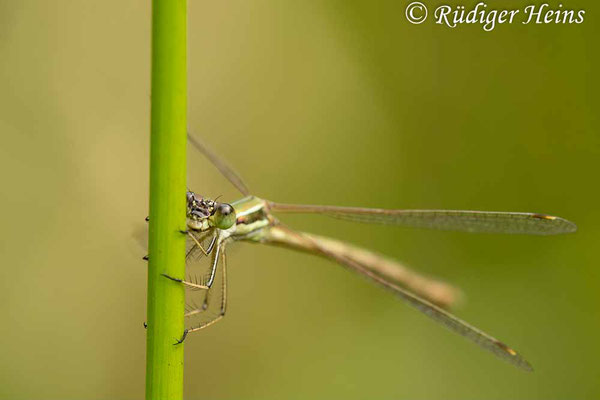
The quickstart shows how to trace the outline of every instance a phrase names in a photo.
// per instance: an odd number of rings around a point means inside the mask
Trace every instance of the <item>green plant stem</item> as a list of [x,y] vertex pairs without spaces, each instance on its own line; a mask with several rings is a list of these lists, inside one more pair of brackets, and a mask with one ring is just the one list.
[[185,277],[185,236],[179,231],[186,229],[185,213],[186,171],[186,109],[187,105],[186,48],[186,0],[153,0],[152,23],[151,143],[149,247],[147,318],[147,344],[146,399],[183,399],[183,344],[173,345],[183,335],[185,296],[183,286],[164,277],[163,273],[175,277]]

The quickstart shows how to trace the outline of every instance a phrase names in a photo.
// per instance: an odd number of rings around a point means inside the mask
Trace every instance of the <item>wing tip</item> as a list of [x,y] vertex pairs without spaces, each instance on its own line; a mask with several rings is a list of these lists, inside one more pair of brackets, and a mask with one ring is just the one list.
[[496,339],[494,343],[496,347],[496,350],[500,349],[500,352],[496,351],[492,350],[496,355],[512,364],[517,367],[528,372],[533,372],[533,368],[531,364],[516,351],[502,342],[497,340]]
[[525,371],[530,373],[534,372],[534,370],[531,364],[526,360],[519,355],[517,353],[516,357],[518,357],[518,360],[515,360],[515,365],[521,369]]
[[565,231],[565,233],[573,233],[577,231],[578,229],[577,225],[571,221],[565,220],[565,221],[567,224],[567,228]]
[[576,232],[578,229],[577,225],[571,221],[568,220],[560,217],[554,217],[555,219],[558,223],[560,228],[557,233],[561,234],[565,234],[572,233]]
[[577,225],[571,221],[561,217],[551,215],[543,214],[532,214],[532,217],[539,220],[547,221],[551,227],[546,233],[551,235],[556,234],[562,234],[573,233],[577,231]]

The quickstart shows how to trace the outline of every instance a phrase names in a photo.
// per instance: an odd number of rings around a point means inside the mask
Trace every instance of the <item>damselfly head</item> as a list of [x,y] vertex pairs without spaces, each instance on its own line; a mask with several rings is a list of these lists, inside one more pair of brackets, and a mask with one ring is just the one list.
[[194,192],[188,191],[186,196],[187,200],[187,223],[189,228],[196,230],[204,231],[212,227],[216,227],[220,229],[227,229],[234,225],[236,220],[236,214],[232,206],[226,203],[219,203],[213,200],[204,198],[195,194]]

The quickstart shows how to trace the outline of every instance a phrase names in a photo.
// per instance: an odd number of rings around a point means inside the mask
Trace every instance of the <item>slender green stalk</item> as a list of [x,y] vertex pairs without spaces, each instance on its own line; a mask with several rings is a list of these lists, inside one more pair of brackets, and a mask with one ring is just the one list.
[[183,344],[173,345],[184,331],[184,287],[163,277],[163,273],[175,277],[183,277],[185,273],[185,236],[179,232],[186,228],[185,220],[186,162],[186,93],[187,89],[186,74],[186,0],[153,0],[152,28],[151,148],[150,187],[149,264],[148,274],[146,399],[181,399],[183,395]]

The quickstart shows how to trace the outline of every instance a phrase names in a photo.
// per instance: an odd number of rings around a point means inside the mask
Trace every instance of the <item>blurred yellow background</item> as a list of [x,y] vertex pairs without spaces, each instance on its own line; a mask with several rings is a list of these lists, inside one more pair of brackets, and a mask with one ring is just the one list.
[[[422,271],[462,287],[468,299],[456,314],[517,348],[535,366],[534,374],[518,370],[441,328],[377,287],[325,260],[276,248],[237,243],[229,249],[229,313],[223,322],[186,340],[185,393],[189,399],[375,398],[382,399],[554,399],[599,398],[600,312],[598,173],[600,150],[598,115],[598,3],[572,0],[564,6],[588,11],[583,25],[503,25],[488,33],[476,25],[451,29],[433,24],[411,25],[404,18],[405,1],[189,1],[189,126],[240,171],[255,194],[275,201],[401,208],[487,209],[553,213],[577,222],[577,234],[554,237],[476,235],[354,224],[317,217],[283,218],[292,226],[345,239],[397,258]],[[143,250],[133,236],[148,213],[150,38],[150,1],[30,1],[0,2],[0,104],[1,236],[0,301],[1,328],[0,397],[9,399],[140,399],[144,391],[146,276]],[[207,196],[233,201],[239,195],[201,155],[189,149],[189,187]],[[527,5],[510,0],[501,7]]]

